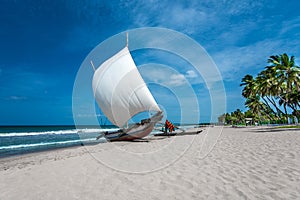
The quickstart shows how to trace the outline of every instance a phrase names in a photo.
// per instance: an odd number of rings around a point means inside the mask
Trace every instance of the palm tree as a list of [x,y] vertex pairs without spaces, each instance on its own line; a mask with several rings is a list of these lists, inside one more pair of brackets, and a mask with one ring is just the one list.
[[286,93],[282,95],[280,100],[279,103],[282,104],[286,104],[293,110],[293,114],[298,117],[300,117],[300,113],[298,109],[299,107],[300,109],[300,93],[296,90],[295,89],[290,93]]
[[287,92],[292,92],[294,85],[299,92],[299,86],[300,76],[299,78],[300,69],[299,67],[295,65],[295,60],[294,56],[289,57],[286,53],[283,54],[278,56],[272,56],[268,59],[268,63],[272,64],[266,68],[275,68],[278,78],[280,78],[280,84],[286,83],[287,87]]
[[226,113],[225,116],[225,121],[227,124],[231,124],[232,126],[233,122],[231,116],[229,113]]
[[240,109],[237,109],[237,110],[233,112],[233,116],[236,117],[237,121],[237,123],[241,124],[244,120],[244,115]]
[[[295,65],[295,61],[294,56],[289,57],[285,52],[284,54],[280,55],[272,56],[268,59],[268,63],[272,64],[268,66],[267,65],[266,69],[273,72],[273,76],[275,84],[273,84],[277,86],[277,91],[275,88],[275,92],[273,95],[277,96],[279,99],[279,104],[284,106],[286,117],[287,115],[286,108],[287,106],[294,110],[297,114],[297,104],[299,104],[299,99],[295,99],[295,95],[291,95],[294,93],[296,94],[300,92],[300,69],[299,67]],[[293,100],[291,99],[293,96]]]
[[256,85],[255,80],[254,80],[252,75],[246,74],[248,75],[244,75],[246,76],[242,78],[242,84],[241,82],[240,86],[244,86],[243,90],[242,91],[242,96],[246,98],[249,98],[253,96],[254,94],[255,96],[255,89]]
[[[270,119],[272,118],[279,119],[285,116],[288,118],[287,106],[291,108],[296,116],[300,117],[300,70],[299,66],[296,66],[294,56],[289,57],[286,53],[283,54],[270,56],[268,60],[269,65],[255,77],[254,79],[252,75],[247,74],[242,80],[240,86],[244,86],[242,91],[242,95],[247,99],[245,104],[252,112],[266,115]],[[285,112],[281,111],[282,106]]]
[[246,107],[248,107],[255,117],[256,117],[260,120],[263,116],[265,116],[270,120],[274,120],[274,116],[273,118],[274,113],[272,109],[267,106],[260,100],[261,98],[257,95],[253,97],[247,99],[245,103]]
[[[268,109],[272,110],[274,115],[277,115],[278,117],[283,113],[279,107],[278,107],[274,98],[275,95],[276,97],[277,91],[277,84],[274,78],[274,72],[270,70],[262,70],[264,71],[260,72],[255,80],[256,80],[257,88],[257,93],[261,98],[264,102]],[[276,112],[274,112],[270,105],[271,103],[276,110]]]
[[[246,104],[245,102],[246,107],[247,107],[255,113],[259,113],[261,114],[265,112],[267,109],[270,114],[270,112],[276,115],[276,114],[271,108],[269,104],[270,103],[274,104],[276,107],[276,104],[274,100],[267,96],[267,94],[270,94],[270,88],[272,88],[272,86],[270,80],[270,73],[264,71],[260,73],[256,79],[254,79],[252,75],[247,74],[242,80],[242,83],[239,85],[244,87],[242,91],[242,95],[246,98]],[[261,98],[264,102],[265,103],[260,102]],[[265,109],[262,112],[261,109]],[[269,102],[267,100],[268,98]],[[278,110],[280,110],[279,107]]]

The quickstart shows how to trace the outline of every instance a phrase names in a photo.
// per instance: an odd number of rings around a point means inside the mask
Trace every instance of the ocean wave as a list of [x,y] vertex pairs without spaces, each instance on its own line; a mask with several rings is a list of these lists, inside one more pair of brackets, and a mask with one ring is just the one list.
[[38,132],[20,132],[4,133],[0,133],[0,137],[10,137],[27,136],[44,135],[51,135],[55,134],[59,135],[64,134],[78,134],[91,133],[95,133],[107,131],[114,131],[119,130],[115,128],[113,129],[79,129],[61,130],[50,131]]
[[75,144],[81,142],[87,142],[96,141],[95,138],[88,138],[90,139],[74,140],[65,141],[51,142],[46,142],[30,144],[22,144],[16,145],[4,146],[0,146],[0,150],[6,150],[19,149],[24,148],[37,147],[44,146],[57,145],[70,144],[74,143]]

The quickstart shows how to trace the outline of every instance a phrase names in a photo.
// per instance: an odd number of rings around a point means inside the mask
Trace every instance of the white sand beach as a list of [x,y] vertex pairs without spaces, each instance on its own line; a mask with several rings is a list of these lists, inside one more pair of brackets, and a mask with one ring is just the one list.
[[0,200],[23,199],[156,199],[290,199],[300,199],[300,130],[276,129],[257,127],[247,128],[215,127],[206,127],[204,131],[198,135],[189,135],[166,138],[158,137],[149,138],[148,141],[108,143],[42,152],[0,159]]

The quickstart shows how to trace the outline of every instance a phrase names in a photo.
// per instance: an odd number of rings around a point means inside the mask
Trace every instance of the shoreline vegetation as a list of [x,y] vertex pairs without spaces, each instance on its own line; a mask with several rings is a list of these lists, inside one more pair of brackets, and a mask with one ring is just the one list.
[[242,79],[242,83],[239,85],[243,87],[242,95],[245,99],[245,105],[248,110],[244,113],[239,109],[230,113],[225,113],[218,118],[219,123],[235,125],[255,125],[278,124],[299,124],[300,118],[300,67],[296,65],[294,56],[289,57],[286,53],[279,55],[274,55],[270,56],[267,62],[268,64],[265,69],[258,73],[256,78],[249,74],[245,75]]

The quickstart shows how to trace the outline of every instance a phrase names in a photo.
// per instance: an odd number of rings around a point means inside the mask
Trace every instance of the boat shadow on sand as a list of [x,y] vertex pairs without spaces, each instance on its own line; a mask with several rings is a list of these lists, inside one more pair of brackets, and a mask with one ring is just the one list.
[[111,142],[149,142],[153,141],[162,140],[170,137],[179,136],[193,135],[197,135],[204,131],[202,130],[204,129],[196,129],[198,130],[190,131],[181,132],[163,133],[153,134],[152,136],[143,138],[138,138],[130,140],[111,140],[113,141],[108,140],[106,141]]

